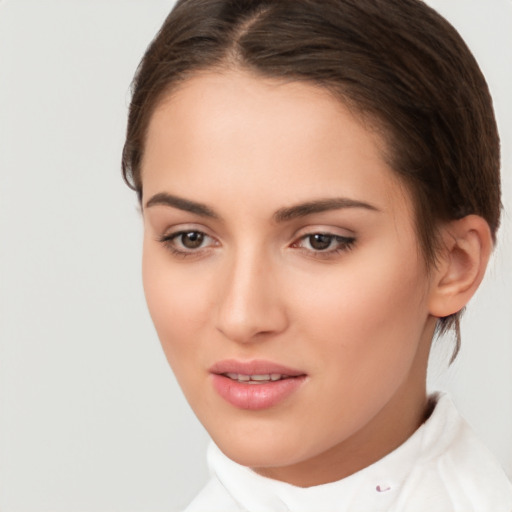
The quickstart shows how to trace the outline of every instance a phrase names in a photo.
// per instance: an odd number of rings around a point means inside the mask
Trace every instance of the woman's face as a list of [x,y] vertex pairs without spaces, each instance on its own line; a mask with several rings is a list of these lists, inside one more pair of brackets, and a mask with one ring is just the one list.
[[238,72],[197,74],[158,106],[149,126],[143,166],[143,208],[144,222],[143,279],[149,310],[167,357],[190,404],[218,446],[231,458],[265,475],[306,486],[337,479],[377,460],[405,440],[422,421],[425,408],[425,376],[429,347],[434,325],[428,306],[432,285],[417,245],[411,200],[382,157],[383,145],[379,136],[324,90],[304,83],[283,83]]

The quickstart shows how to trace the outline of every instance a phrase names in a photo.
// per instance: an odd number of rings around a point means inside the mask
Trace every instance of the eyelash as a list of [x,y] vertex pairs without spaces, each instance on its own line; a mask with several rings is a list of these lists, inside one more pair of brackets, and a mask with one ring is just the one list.
[[[300,237],[298,241],[293,243],[291,247],[296,247],[317,258],[328,258],[350,250],[354,247],[356,240],[354,237],[347,237],[325,232],[315,232],[313,233],[309,233]],[[323,249],[304,248],[299,245],[301,242],[308,241],[311,248],[311,241],[313,237],[324,237],[329,239],[328,246],[329,248],[334,243],[336,248],[332,249]]]
[[186,248],[179,249],[176,245],[176,240],[186,235],[195,234],[204,237],[204,239],[209,239],[213,240],[213,238],[203,232],[199,230],[182,230],[177,232],[161,236],[158,240],[161,243],[169,250],[170,250],[173,255],[185,258],[197,256],[206,248],[200,247],[194,249]]
[[[350,250],[354,247],[356,240],[354,237],[346,237],[326,232],[318,232],[308,233],[300,237],[297,241],[292,243],[291,247],[299,249],[313,257],[322,259],[328,258]],[[198,256],[206,249],[210,246],[202,247],[198,247],[193,249],[187,248],[178,248],[176,244],[180,237],[193,234],[203,237],[203,241],[208,239],[215,240],[202,231],[196,230],[183,230],[173,233],[164,235],[158,238],[158,241],[164,245],[173,255],[185,258]],[[337,246],[333,249],[323,249],[305,248],[300,244],[309,240],[309,245],[311,248],[311,242],[313,237],[324,237],[328,239],[328,248],[334,242]],[[211,245],[215,246],[215,243]]]

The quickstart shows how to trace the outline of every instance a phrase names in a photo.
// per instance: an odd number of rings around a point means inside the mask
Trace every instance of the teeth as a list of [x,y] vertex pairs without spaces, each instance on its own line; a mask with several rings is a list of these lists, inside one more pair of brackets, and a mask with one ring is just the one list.
[[277,381],[286,377],[280,374],[275,373],[271,374],[265,374],[249,375],[233,373],[226,373],[225,375],[229,378],[236,381],[241,382],[252,384],[267,382],[272,381]]
[[256,381],[267,381],[271,379],[271,376],[268,374],[264,375],[251,375],[250,378],[251,380]]

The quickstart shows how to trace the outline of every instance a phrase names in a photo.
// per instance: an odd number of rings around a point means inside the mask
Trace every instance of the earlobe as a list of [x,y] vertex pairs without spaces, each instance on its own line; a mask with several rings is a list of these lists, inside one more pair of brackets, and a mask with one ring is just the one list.
[[448,316],[458,312],[467,304],[478,288],[483,278],[493,246],[491,232],[488,224],[482,217],[475,215],[469,215],[459,220],[453,221],[442,228],[442,234],[443,246],[440,250],[438,262],[434,275],[433,287],[430,295],[429,310],[431,315],[439,318]]

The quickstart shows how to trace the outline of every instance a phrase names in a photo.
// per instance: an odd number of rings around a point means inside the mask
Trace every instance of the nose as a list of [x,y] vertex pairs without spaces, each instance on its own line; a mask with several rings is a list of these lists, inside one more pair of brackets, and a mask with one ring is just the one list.
[[238,343],[247,343],[268,338],[287,329],[288,321],[284,298],[284,290],[280,288],[277,277],[279,270],[269,259],[257,251],[246,251],[234,257],[234,261],[226,262],[227,270],[220,278],[219,295],[217,314],[217,329],[226,337]]

